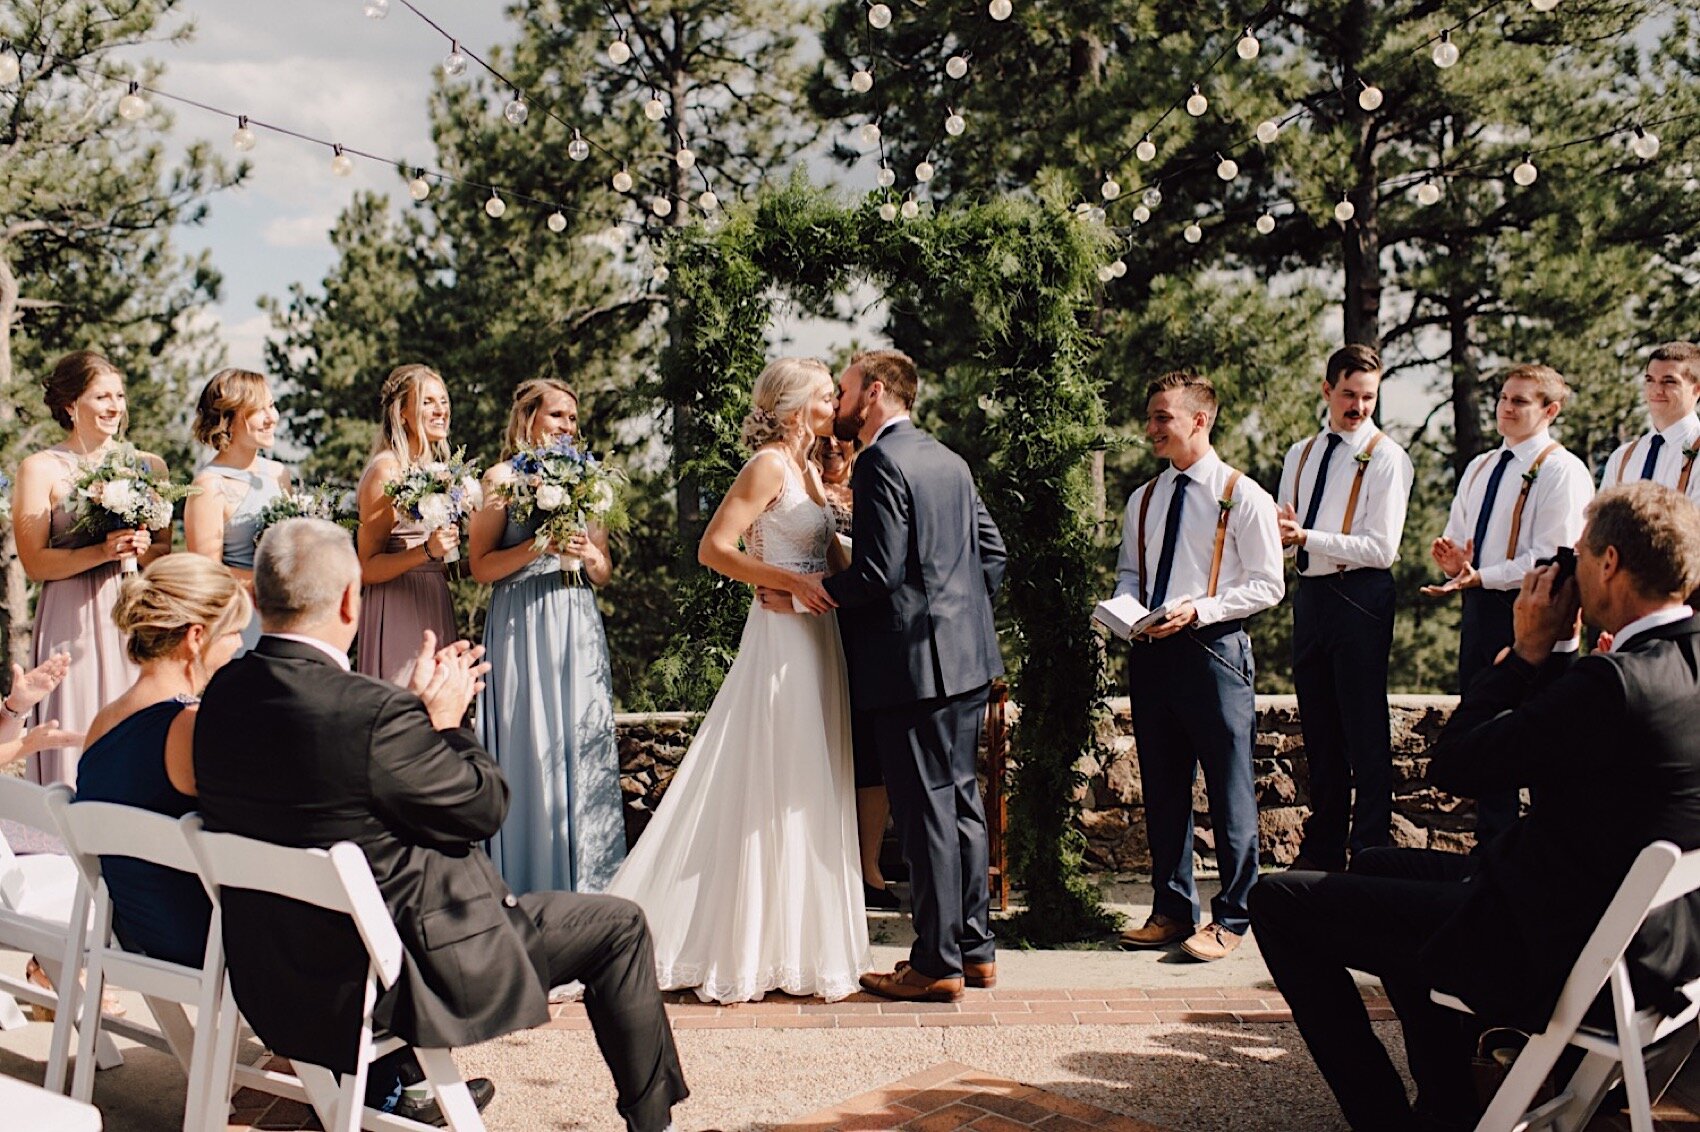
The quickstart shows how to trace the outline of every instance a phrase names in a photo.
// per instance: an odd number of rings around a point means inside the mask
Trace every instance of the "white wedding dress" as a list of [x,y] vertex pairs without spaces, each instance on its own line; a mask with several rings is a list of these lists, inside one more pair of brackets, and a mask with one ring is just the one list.
[[[644,909],[653,937],[661,988],[693,988],[705,1002],[757,1001],[769,990],[834,999],[852,994],[871,963],[857,842],[847,683],[836,613],[817,616],[770,612],[752,602],[735,660],[655,814],[605,892],[637,902]],[[809,498],[793,461],[779,453],[786,469],[785,487],[745,536],[747,551],[767,562],[804,572],[822,572],[834,524],[829,511]]]

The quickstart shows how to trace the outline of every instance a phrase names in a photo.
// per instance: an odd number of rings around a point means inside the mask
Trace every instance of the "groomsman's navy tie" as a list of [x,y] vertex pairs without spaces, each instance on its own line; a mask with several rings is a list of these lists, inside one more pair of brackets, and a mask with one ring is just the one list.
[[1660,434],[1654,433],[1642,466],[1640,480],[1652,480],[1660,451],[1664,443],[1664,437]]
[[[1332,454],[1343,439],[1339,434],[1330,432],[1327,437],[1327,443],[1315,479],[1313,489],[1303,523],[1303,528],[1307,530],[1311,529],[1318,515],[1323,500],[1329,465]],[[1302,545],[1296,552],[1296,562],[1301,573],[1309,566],[1309,553]]]
[[1513,457],[1511,449],[1504,449],[1490,476],[1475,526],[1471,562],[1472,567],[1479,567],[1489,524],[1493,511],[1497,494],[1506,469]]
[[1174,560],[1175,548],[1178,541],[1185,489],[1191,481],[1183,474],[1176,476],[1165,522],[1164,533],[1164,542],[1160,555],[1150,602],[1152,609],[1160,606],[1166,597]]

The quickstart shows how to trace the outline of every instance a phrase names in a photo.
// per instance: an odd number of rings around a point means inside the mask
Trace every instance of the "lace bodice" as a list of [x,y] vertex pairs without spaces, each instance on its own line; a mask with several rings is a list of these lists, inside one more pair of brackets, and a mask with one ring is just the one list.
[[[819,573],[827,568],[827,540],[835,529],[830,510],[810,498],[793,460],[780,456],[786,473],[784,487],[771,505],[755,520],[744,539],[751,554],[768,563],[803,573]],[[760,453],[751,459],[765,458]]]

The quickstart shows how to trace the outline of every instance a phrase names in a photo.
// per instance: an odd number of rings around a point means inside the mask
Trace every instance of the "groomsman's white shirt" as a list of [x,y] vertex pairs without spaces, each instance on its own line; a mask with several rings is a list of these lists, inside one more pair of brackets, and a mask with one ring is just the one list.
[[[1690,413],[1665,429],[1645,432],[1638,440],[1622,445],[1614,451],[1603,467],[1599,486],[1601,490],[1622,483],[1636,482],[1642,479],[1641,472],[1654,435],[1662,435],[1664,440],[1650,480],[1668,487],[1676,488],[1685,458],[1682,452],[1700,443],[1700,417]],[[1690,499],[1700,503],[1700,465],[1692,470],[1686,492]]]
[[[1206,597],[1221,499],[1233,472],[1211,449],[1184,473],[1193,481],[1186,491],[1166,599],[1192,597],[1200,626],[1248,617],[1277,605],[1284,595],[1284,575],[1274,501],[1267,491],[1243,474],[1238,481],[1229,517],[1216,597]],[[1142,483],[1127,499],[1115,594],[1140,595],[1138,531],[1140,507],[1146,488]],[[1162,554],[1168,507],[1177,473],[1171,463],[1158,475],[1146,515],[1146,567],[1154,580]]]
[[[1304,547],[1309,557],[1303,576],[1319,577],[1336,573],[1341,568],[1389,569],[1397,559],[1413,480],[1412,464],[1406,452],[1385,435],[1368,458],[1353,520],[1352,534],[1342,534],[1346,508],[1358,470],[1358,459],[1380,430],[1368,422],[1353,432],[1343,432],[1329,464],[1323,497],[1313,528],[1308,528]],[[1332,430],[1324,430],[1316,436],[1295,493],[1294,477],[1299,474],[1299,461],[1309,439],[1294,444],[1286,455],[1277,498],[1278,503],[1294,503],[1300,522],[1305,518]],[[1298,547],[1290,547],[1285,553],[1295,555]]]
[[[1593,495],[1592,477],[1582,460],[1560,446],[1542,464],[1524,506],[1517,545],[1511,558],[1506,555],[1512,517],[1525,475],[1538,455],[1553,441],[1545,430],[1509,450],[1514,454],[1503,475],[1478,560],[1483,589],[1517,590],[1537,559],[1553,555],[1557,546],[1574,546],[1584,526],[1583,510]],[[1494,466],[1507,446],[1503,444],[1473,459],[1463,474],[1453,502],[1444,535],[1461,547],[1472,537]]]

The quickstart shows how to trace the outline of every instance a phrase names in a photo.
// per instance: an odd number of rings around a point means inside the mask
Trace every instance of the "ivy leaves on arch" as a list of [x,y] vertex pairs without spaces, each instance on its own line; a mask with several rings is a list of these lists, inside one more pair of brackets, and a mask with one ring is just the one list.
[[[1082,840],[1075,831],[1077,763],[1096,748],[1094,717],[1105,706],[1101,644],[1088,622],[1097,559],[1089,457],[1104,443],[1104,414],[1097,383],[1087,372],[1093,344],[1088,326],[1098,267],[1106,261],[1104,237],[1054,201],[1007,198],[892,222],[880,218],[877,196],[850,203],[797,180],[732,213],[717,231],[698,225],[676,230],[666,249],[672,305],[671,346],[663,360],[663,393],[675,407],[675,475],[697,485],[706,509],[726,492],[746,457],[739,438],[750,387],[767,361],[772,292],[790,293],[805,309],[823,311],[860,281],[876,286],[930,340],[935,330],[968,347],[971,362],[953,367],[943,384],[922,355],[922,403],[948,422],[945,440],[972,439],[977,484],[1009,547],[1009,567],[1000,598],[1000,629],[1011,664],[1013,698],[1020,706],[1010,820],[1015,879],[1025,890],[1029,910],[1019,930],[1037,943],[1099,933],[1110,923],[1082,870]],[[695,566],[694,547],[683,547],[677,635],[656,668],[653,686],[679,706],[704,708],[731,661],[749,602],[748,589]]]

